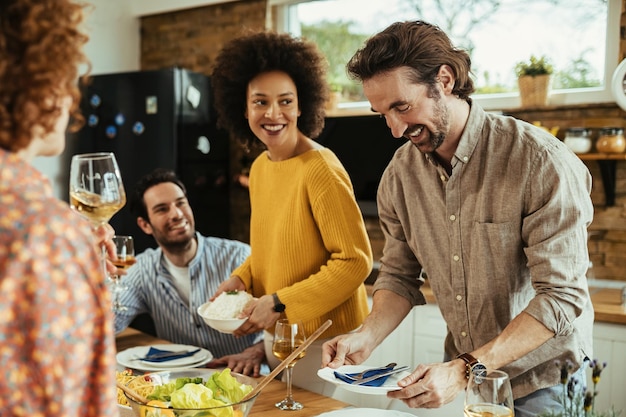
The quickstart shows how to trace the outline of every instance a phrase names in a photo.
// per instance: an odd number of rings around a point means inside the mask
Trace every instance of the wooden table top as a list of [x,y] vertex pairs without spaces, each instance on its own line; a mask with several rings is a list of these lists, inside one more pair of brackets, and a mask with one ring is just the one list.
[[[284,417],[313,417],[329,411],[345,408],[350,406],[349,404],[315,393],[293,386],[293,397],[305,406],[302,410],[286,412]],[[272,380],[260,393],[248,417],[259,417],[271,415],[277,415],[282,412],[276,408],[274,404],[283,399],[286,393],[286,385],[282,382],[278,380]],[[122,351],[129,348],[137,346],[145,346],[158,343],[170,343],[170,342],[150,336],[135,329],[129,328],[117,335],[116,340],[117,352]]]

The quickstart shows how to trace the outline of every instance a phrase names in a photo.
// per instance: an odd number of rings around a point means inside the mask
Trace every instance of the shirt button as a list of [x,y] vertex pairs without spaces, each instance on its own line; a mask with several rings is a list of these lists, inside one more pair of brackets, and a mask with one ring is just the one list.
[[454,255],[453,258],[454,261],[459,261],[460,257],[458,255]]
[[462,296],[460,295],[456,295],[456,299],[457,301],[461,301],[462,300]]
[[455,221],[456,219],[456,217],[453,213],[452,216],[451,214],[449,218],[450,220],[451,221]]
[[466,156],[465,156],[462,158],[464,162],[467,162],[469,158]]
[[467,337],[467,333],[464,331],[462,331],[461,334],[461,336],[466,337]]
[[445,182],[446,181],[446,177],[443,175],[441,175],[440,178],[442,182]]

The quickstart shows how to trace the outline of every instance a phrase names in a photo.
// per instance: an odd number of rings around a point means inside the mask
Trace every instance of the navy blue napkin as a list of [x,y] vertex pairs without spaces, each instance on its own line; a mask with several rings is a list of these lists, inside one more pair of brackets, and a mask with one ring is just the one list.
[[183,358],[195,355],[200,349],[193,350],[187,353],[183,353],[178,355],[164,357],[162,358],[150,358],[152,355],[171,352],[172,351],[163,350],[152,347],[151,346],[145,357],[142,361],[149,362],[164,362]]
[[[345,382],[350,384],[354,384],[358,382],[354,380],[345,376],[351,376],[355,377],[360,374],[360,372],[343,374],[336,371],[334,371],[335,377]],[[362,379],[372,377],[378,374],[381,374],[394,369],[396,365],[385,368],[381,368],[368,371],[366,370],[364,375]],[[386,375],[371,381],[363,384],[358,384],[362,386],[377,387],[382,386],[391,375]]]

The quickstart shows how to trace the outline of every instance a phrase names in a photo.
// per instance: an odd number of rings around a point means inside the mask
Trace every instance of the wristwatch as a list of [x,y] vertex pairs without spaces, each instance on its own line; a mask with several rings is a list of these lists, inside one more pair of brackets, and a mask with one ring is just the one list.
[[456,357],[465,361],[466,367],[465,377],[469,380],[470,374],[472,373],[476,376],[486,376],[486,366],[477,359],[468,353],[462,353]]
[[276,293],[273,293],[272,296],[274,301],[274,305],[273,310],[278,313],[280,313],[284,312],[286,308],[285,304],[281,303]]

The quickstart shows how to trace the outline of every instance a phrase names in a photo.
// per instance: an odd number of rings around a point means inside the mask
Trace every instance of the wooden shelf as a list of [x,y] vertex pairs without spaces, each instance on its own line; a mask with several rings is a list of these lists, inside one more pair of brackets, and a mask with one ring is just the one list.
[[604,153],[590,153],[586,154],[577,154],[581,160],[626,160],[626,153],[616,153],[612,154]]
[[614,206],[615,204],[616,182],[617,161],[626,161],[626,153],[616,153],[612,154],[604,153],[590,153],[588,154],[578,154],[578,157],[582,160],[594,160],[598,162],[604,187],[605,199],[605,203],[607,207]]

